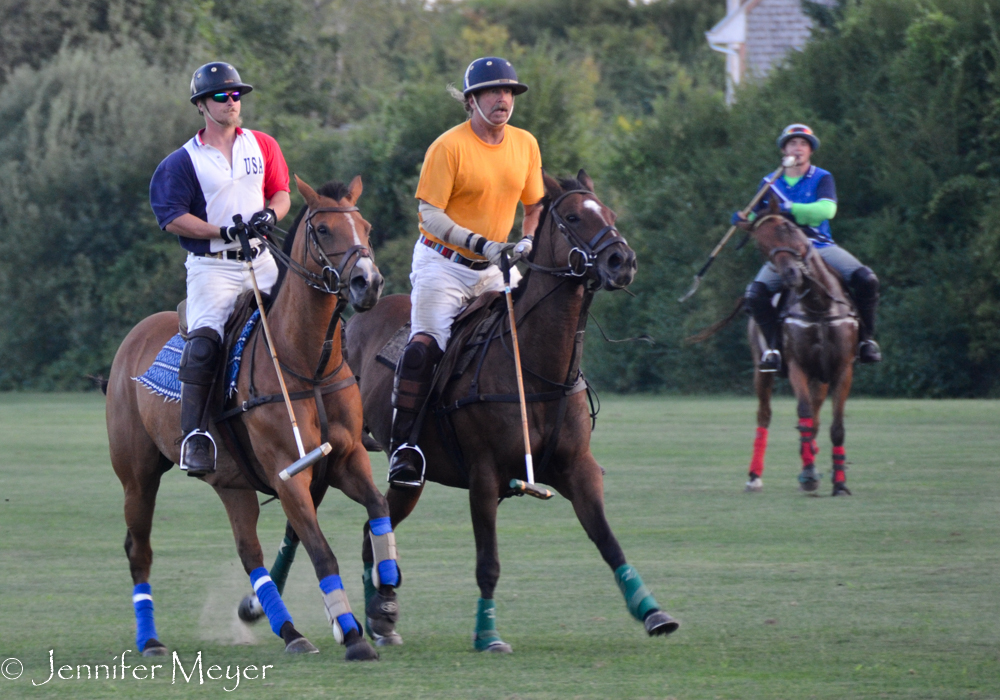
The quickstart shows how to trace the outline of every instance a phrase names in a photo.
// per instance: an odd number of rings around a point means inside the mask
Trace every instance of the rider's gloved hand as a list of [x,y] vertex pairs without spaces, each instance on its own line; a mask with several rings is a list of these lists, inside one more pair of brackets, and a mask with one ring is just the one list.
[[515,248],[515,244],[511,243],[503,242],[486,241],[481,252],[491,264],[500,266],[502,253],[506,251],[508,254]]
[[519,241],[514,247],[510,256],[510,261],[512,264],[529,256],[533,248],[533,237],[530,236],[526,236]]
[[736,212],[734,212],[731,218],[731,224],[734,225],[747,221],[747,219],[740,210]]
[[790,215],[792,212],[792,203],[790,202],[782,201],[779,205],[779,209],[782,214],[786,214]]
[[262,234],[269,234],[273,229],[277,222],[277,218],[275,213],[271,208],[266,208],[252,215],[249,224],[249,228],[257,235]]
[[220,229],[220,237],[227,243],[232,243],[238,241],[237,227],[233,226],[228,227],[223,225]]

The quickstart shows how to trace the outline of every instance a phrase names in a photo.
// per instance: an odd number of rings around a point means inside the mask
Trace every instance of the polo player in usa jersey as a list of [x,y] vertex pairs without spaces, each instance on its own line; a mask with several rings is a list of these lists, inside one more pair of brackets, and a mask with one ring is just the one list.
[[[288,168],[276,140],[265,133],[241,129],[241,98],[253,90],[229,63],[211,62],[195,70],[191,82],[191,100],[205,120],[205,128],[160,163],[150,183],[150,203],[161,228],[177,236],[181,246],[188,252],[186,266],[188,339],[180,360],[182,449],[180,468],[195,477],[215,472],[215,445],[208,431],[210,393],[223,358],[221,345],[226,322],[234,308],[236,299],[243,291],[252,289],[248,265],[232,224],[237,213],[251,224],[247,232],[267,231],[286,215],[290,207]],[[252,241],[252,262],[261,291],[268,294],[279,275],[275,261],[261,241]]]
[[[755,212],[766,210],[772,196],[777,198],[781,212],[795,222],[808,237],[820,256],[841,278],[853,298],[860,319],[858,357],[860,363],[876,363],[882,360],[880,349],[874,338],[876,310],[879,298],[880,285],[875,273],[833,240],[830,223],[837,211],[837,196],[833,174],[811,164],[811,155],[819,148],[820,142],[809,126],[802,124],[791,124],[783,130],[776,143],[784,156],[791,156],[796,160],[771,187],[770,191],[756,207]],[[779,311],[772,304],[772,296],[782,289],[783,283],[775,266],[767,261],[747,288],[745,295],[746,303],[768,347],[763,354],[758,367],[760,372],[776,372],[781,368],[781,358],[777,346],[780,327]],[[739,212],[733,215],[734,224],[743,218]]]
[[[463,103],[468,119],[439,136],[426,151],[415,196],[418,201],[420,235],[415,245],[411,270],[411,336],[397,363],[392,400],[394,410],[391,436],[389,482],[394,487],[421,487],[424,481],[424,457],[416,443],[418,415],[430,391],[435,366],[446,347],[454,318],[476,295],[505,288],[498,266],[503,253],[509,252],[511,262],[529,255],[543,205],[544,191],[541,156],[536,139],[529,132],[509,125],[516,96],[527,91],[509,61],[498,57],[482,57],[470,63],[464,75],[462,93],[449,85],[451,95]],[[524,206],[521,240],[517,244],[507,242],[519,202]],[[521,278],[516,268],[510,270],[513,285]]]

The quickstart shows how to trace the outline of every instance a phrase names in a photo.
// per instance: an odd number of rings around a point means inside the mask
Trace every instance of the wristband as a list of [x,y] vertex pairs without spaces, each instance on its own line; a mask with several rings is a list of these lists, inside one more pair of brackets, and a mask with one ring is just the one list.
[[229,234],[227,226],[220,226],[220,236],[224,242],[229,243],[233,243],[233,238]]

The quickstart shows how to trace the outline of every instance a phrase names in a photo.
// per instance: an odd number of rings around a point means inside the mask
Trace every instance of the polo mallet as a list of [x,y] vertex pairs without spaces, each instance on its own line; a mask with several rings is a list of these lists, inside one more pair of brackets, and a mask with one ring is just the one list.
[[509,483],[509,487],[519,495],[526,494],[544,500],[552,498],[554,494],[549,490],[534,484],[533,464],[523,379],[516,330],[516,323],[510,283],[510,261],[505,251],[501,257],[501,267],[505,288],[505,295],[509,318],[519,397],[525,456],[526,475],[527,481],[512,479]]
[[333,450],[327,441],[306,455],[291,401],[276,353],[275,346],[265,315],[262,297],[256,280],[253,263],[252,250],[250,246],[245,224],[240,214],[235,214],[233,219],[245,259],[248,265],[252,284],[262,324],[271,356],[277,375],[281,391],[289,416],[299,455],[299,459],[278,474],[283,482],[314,464]]
[[[705,275],[719,253],[738,228],[734,224],[711,253],[707,261],[698,273],[694,277],[692,286],[687,293],[677,300],[682,303],[694,295],[698,288],[702,279]],[[753,198],[748,206],[741,211],[743,217],[748,216],[773,183],[782,175],[785,169],[794,165],[795,160],[794,156],[785,156],[782,160],[782,165],[768,177],[765,183]]]

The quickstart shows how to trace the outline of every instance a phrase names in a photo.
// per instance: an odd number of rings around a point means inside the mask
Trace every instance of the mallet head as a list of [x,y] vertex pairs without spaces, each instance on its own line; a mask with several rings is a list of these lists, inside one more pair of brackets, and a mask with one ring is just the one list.
[[283,481],[287,481],[293,476],[311,466],[330,453],[333,449],[327,441],[304,456],[279,473],[279,478]]

